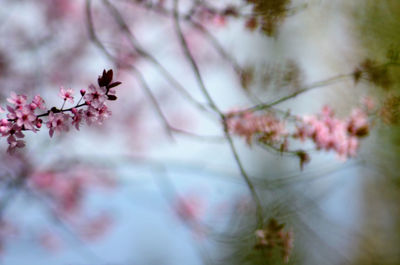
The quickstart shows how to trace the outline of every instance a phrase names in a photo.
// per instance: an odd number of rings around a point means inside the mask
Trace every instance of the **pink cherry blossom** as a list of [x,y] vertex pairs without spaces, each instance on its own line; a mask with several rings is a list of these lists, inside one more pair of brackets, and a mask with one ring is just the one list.
[[65,88],[63,87],[60,88],[59,96],[65,101],[67,101],[67,99],[70,103],[74,103],[74,98],[73,93],[74,93],[72,89],[71,88],[67,89],[63,89]]
[[278,119],[271,113],[266,113],[258,115],[251,112],[247,112],[239,115],[235,115],[235,112],[231,112],[228,116],[230,116],[227,121],[229,131],[245,138],[248,144],[250,144],[254,136],[258,136],[267,142],[272,143],[283,141],[287,133],[284,122],[283,122]]
[[[49,130],[50,137],[52,137],[56,131],[59,132],[68,131],[71,124],[79,131],[82,120],[85,120],[87,124],[97,123],[100,124],[112,114],[106,105],[106,100],[116,100],[115,91],[115,87],[121,84],[121,82],[112,82],[113,70],[104,70],[102,76],[99,76],[98,81],[103,87],[97,87],[93,85],[89,86],[88,91],[82,90],[80,92],[85,102],[81,104],[81,99],[74,107],[64,109],[65,101],[74,102],[73,89],[68,89],[60,88],[59,96],[65,100],[61,108],[54,107],[41,113],[38,110],[46,110],[45,102],[41,96],[37,94],[29,104],[26,95],[18,95],[12,92],[10,97],[6,100],[13,105],[6,105],[7,111],[6,118],[0,118],[0,135],[6,138],[9,145],[8,152],[11,153],[17,149],[25,146],[25,142],[18,139],[24,137],[23,131],[29,130],[35,132],[39,130],[44,122]],[[6,112],[4,108],[0,107],[0,113]],[[69,112],[73,113],[70,116]]]
[[368,118],[365,112],[358,108],[352,111],[350,118],[348,122],[348,130],[352,135],[363,136],[367,134],[369,130],[369,125]]
[[60,132],[67,131],[69,130],[68,121],[70,117],[68,114],[62,113],[56,113],[50,112],[49,115],[48,119],[47,126],[49,129],[49,133],[50,137],[52,137],[55,131]]
[[90,106],[89,107],[86,111],[83,112],[83,116],[87,124],[90,125],[94,123],[98,120],[98,111],[94,108]]
[[37,108],[44,110],[46,109],[45,102],[41,97],[42,96],[36,95],[32,101],[31,105],[30,105],[33,110]]
[[107,97],[106,92],[107,92],[105,87],[97,87],[93,85],[90,85],[84,96],[84,98],[87,104],[94,108],[101,108],[107,99]]
[[104,120],[108,119],[111,115],[111,111],[109,110],[108,109],[106,105],[103,105],[102,107],[98,109],[98,115],[97,120],[98,124],[102,124]]
[[17,148],[21,148],[25,147],[25,141],[17,139],[18,138],[24,138],[24,134],[21,131],[21,127],[20,127],[15,124],[14,124],[10,130],[8,132],[9,137],[8,135],[7,141],[9,145],[7,152],[12,154],[13,153],[14,153]]
[[8,102],[15,105],[19,107],[24,105],[25,104],[27,100],[27,96],[23,95],[17,95],[16,93],[12,92],[11,93],[11,97],[6,99]]
[[359,145],[359,138],[366,135],[369,129],[369,123],[366,114],[360,109],[354,109],[349,119],[339,119],[335,117],[333,110],[330,107],[326,106],[322,110],[320,114],[308,116],[300,117],[300,125],[297,126],[297,130],[293,137],[303,140],[310,139],[315,143],[318,150],[323,150],[328,151],[332,150],[336,152],[341,160],[345,160],[349,157],[354,157],[357,153]]
[[9,132],[11,128],[10,127],[11,123],[6,119],[1,119],[0,122],[0,132],[2,136],[4,136],[8,135]]
[[76,108],[72,108],[72,110],[71,110],[74,115],[72,118],[72,125],[78,130],[80,129],[80,125],[82,120],[82,117],[84,114],[82,109],[78,110]]
[[20,127],[24,127],[24,128],[29,130],[36,131],[35,127],[34,126],[34,121],[36,120],[36,116],[30,108],[26,107],[21,107],[23,108],[16,109],[15,112],[16,119],[16,124]]

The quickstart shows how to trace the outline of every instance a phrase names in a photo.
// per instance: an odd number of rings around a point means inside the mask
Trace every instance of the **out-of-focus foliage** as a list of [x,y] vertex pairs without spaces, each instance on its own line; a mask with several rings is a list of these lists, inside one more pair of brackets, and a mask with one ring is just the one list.
[[[383,123],[379,123],[379,130],[374,136],[374,142],[366,156],[366,165],[364,175],[366,180],[364,194],[364,221],[360,224],[360,228],[365,237],[360,240],[359,252],[355,254],[354,264],[400,264],[400,258],[400,213],[398,203],[400,199],[400,133],[399,120],[400,106],[399,102],[400,88],[400,66],[399,62],[400,46],[400,2],[395,0],[382,1],[366,0],[360,2],[355,11],[355,22],[363,56],[379,62],[390,61],[389,66],[379,82],[374,84],[369,88],[383,104],[382,108],[378,115],[382,115]],[[387,85],[379,86],[382,82]]]

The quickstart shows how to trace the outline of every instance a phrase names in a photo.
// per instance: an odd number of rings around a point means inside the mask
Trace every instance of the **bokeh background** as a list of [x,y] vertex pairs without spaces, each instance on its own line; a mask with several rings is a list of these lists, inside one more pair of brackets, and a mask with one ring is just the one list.
[[[112,117],[100,126],[87,126],[50,138],[46,129],[26,135],[27,147],[11,157],[6,154],[6,140],[2,139],[0,210],[0,264],[12,265],[161,264],[284,264],[280,257],[260,256],[254,246],[254,205],[223,134],[218,118],[199,109],[195,102],[206,103],[187,57],[183,52],[174,26],[172,1],[140,0],[0,0],[0,100],[4,107],[11,92],[42,96],[49,107],[62,104],[58,94],[60,86],[73,88],[76,93],[96,82],[103,69],[113,69],[115,78],[123,83],[117,89],[118,100],[111,102]],[[346,0],[269,0],[264,2],[271,12],[263,15],[273,17],[271,26],[253,30],[248,19],[258,1],[201,1],[181,0],[180,13],[185,15],[195,5],[202,7],[193,11],[193,21],[181,16],[181,26],[210,95],[224,112],[252,105],[258,101],[271,102],[306,86],[322,82],[318,87],[280,104],[278,109],[300,115],[315,113],[328,103],[343,117],[365,96],[373,98],[377,105],[387,106],[385,119],[374,122],[370,135],[363,140],[357,157],[342,162],[332,153],[311,151],[312,161],[300,171],[298,157],[284,156],[256,145],[249,146],[242,138],[234,138],[240,157],[262,200],[266,217],[276,219],[294,234],[294,247],[288,264],[400,264],[399,197],[399,144],[397,123],[400,101],[397,96],[399,78],[395,66],[377,74],[376,79],[356,82],[351,74],[367,59],[379,64],[398,61],[399,1]],[[350,75],[334,82],[323,82],[339,75]],[[223,12],[234,6],[242,15]]]

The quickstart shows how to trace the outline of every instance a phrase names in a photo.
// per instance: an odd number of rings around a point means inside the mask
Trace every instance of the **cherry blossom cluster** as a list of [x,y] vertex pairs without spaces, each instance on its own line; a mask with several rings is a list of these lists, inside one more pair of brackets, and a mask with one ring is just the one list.
[[[83,120],[89,125],[94,123],[100,124],[111,115],[106,103],[107,100],[116,100],[115,91],[115,87],[121,84],[120,82],[112,82],[113,76],[113,70],[104,71],[102,75],[98,79],[98,86],[91,84],[87,90],[80,90],[81,97],[75,106],[68,108],[64,108],[66,103],[74,104],[74,91],[71,89],[65,89],[61,86],[59,96],[64,100],[61,108],[54,107],[47,109],[45,102],[41,96],[37,95],[29,102],[26,95],[18,95],[11,92],[11,97],[6,100],[11,104],[6,107],[8,112],[6,118],[0,119],[0,132],[1,136],[6,137],[9,145],[7,152],[12,153],[18,148],[25,147],[24,135],[24,131],[38,132],[44,123],[49,130],[50,138],[56,132],[60,133],[69,130],[70,126],[74,126],[78,131]],[[7,112],[0,107],[1,112]],[[41,114],[37,113],[42,110]]]
[[253,138],[257,136],[257,140],[270,144],[281,144],[286,142],[285,140],[288,135],[284,122],[280,120],[272,113],[265,113],[261,115],[257,114],[253,112],[244,112],[237,116],[234,110],[233,112],[227,114],[227,123],[229,131],[237,135],[244,137],[249,145],[252,143]]
[[294,237],[292,231],[284,231],[284,224],[279,224],[275,219],[271,218],[267,225],[264,229],[259,229],[255,231],[256,241],[255,248],[269,252],[269,255],[274,249],[279,251],[284,262],[288,263],[291,252],[293,248]]
[[371,103],[365,104],[365,110],[360,108],[354,109],[349,118],[342,119],[336,118],[333,111],[329,106],[325,106],[319,114],[300,117],[296,117],[296,126],[293,131],[288,129],[285,123],[285,120],[277,118],[275,114],[270,112],[260,114],[249,111],[233,111],[227,114],[227,122],[228,130],[233,133],[244,138],[249,145],[254,141],[271,147],[278,151],[293,153],[299,157],[301,166],[310,161],[310,156],[303,150],[289,151],[289,138],[294,139],[298,139],[303,142],[307,140],[314,142],[317,150],[334,151],[342,161],[350,157],[354,157],[357,153],[359,146],[360,139],[368,134],[370,129],[370,123],[368,117],[369,110],[371,110]]
[[345,160],[349,157],[354,157],[357,153],[359,145],[359,139],[367,135],[370,127],[367,114],[365,111],[359,108],[353,110],[349,118],[345,119],[336,118],[333,111],[330,107],[326,106],[322,110],[320,114],[301,117],[300,119],[300,123],[294,136],[298,138],[302,141],[309,139],[315,143],[317,150],[335,151],[338,155],[340,159]]

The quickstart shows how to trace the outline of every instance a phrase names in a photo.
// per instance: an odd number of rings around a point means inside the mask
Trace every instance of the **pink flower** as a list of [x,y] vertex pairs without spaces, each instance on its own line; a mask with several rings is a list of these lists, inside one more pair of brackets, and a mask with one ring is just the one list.
[[10,112],[7,114],[7,118],[13,120],[17,119],[16,113],[14,108],[10,107],[12,106],[7,106],[7,110]]
[[90,106],[89,107],[86,111],[83,112],[83,116],[85,119],[88,125],[90,125],[98,120],[98,111],[94,108]]
[[34,128],[34,123],[36,119],[36,116],[30,108],[26,107],[21,107],[23,108],[16,109],[15,112],[16,120],[17,118],[16,123],[19,127],[24,127],[24,128],[29,130],[36,131],[35,126]]
[[33,110],[37,108],[44,110],[46,109],[45,102],[39,95],[36,95],[32,101],[31,105],[30,105]]
[[301,125],[297,125],[297,131],[293,136],[301,140],[305,140],[307,138],[311,139],[316,144],[316,148],[328,151],[332,150],[336,152],[341,160],[345,160],[349,157],[352,157],[356,155],[359,144],[358,138],[364,136],[368,133],[369,127],[367,116],[361,109],[355,109],[348,120],[343,120],[335,118],[333,110],[329,107],[325,106],[319,115],[306,116],[300,119]]
[[32,109],[32,108],[27,105],[23,105],[25,106],[17,106],[14,108],[10,107],[12,106],[7,106],[7,110],[10,112],[7,114],[7,118],[15,122],[15,124],[22,128],[23,127],[26,129],[36,132],[36,128],[34,127],[37,123],[36,122],[36,118],[37,118]]
[[0,122],[0,134],[1,132],[2,136],[4,136],[8,135],[11,128],[9,127],[11,126],[10,122],[6,119],[1,119]]
[[98,110],[98,116],[97,120],[98,124],[102,124],[103,121],[107,119],[111,116],[111,111],[109,111],[106,105],[104,105],[99,109]]
[[257,115],[251,112],[246,112],[246,113],[235,116],[235,112],[231,112],[231,117],[228,118],[227,123],[229,131],[245,138],[248,144],[251,144],[252,138],[257,135],[262,141],[270,143],[277,143],[283,141],[287,133],[284,123],[278,119],[271,113],[265,113],[261,115]]
[[71,103],[75,102],[74,101],[73,99],[74,99],[73,93],[74,93],[72,89],[71,88],[67,89],[63,89],[65,88],[63,87],[60,88],[59,96],[65,101],[67,100]]
[[95,86],[91,84],[88,88],[88,90],[84,96],[86,103],[94,108],[101,108],[107,99],[106,92],[106,88],[104,87],[95,87]]
[[63,113],[56,113],[50,112],[48,119],[49,119],[47,123],[46,124],[49,129],[49,133],[50,137],[52,137],[54,133],[54,131],[60,132],[69,130],[68,121],[68,119],[71,117],[67,114]]
[[13,154],[17,148],[21,148],[25,147],[25,143],[23,140],[19,140],[16,138],[23,138],[24,136],[24,135],[21,130],[21,127],[18,127],[15,123],[10,130],[8,131],[9,136],[7,139],[9,146],[7,150],[8,153]]
[[72,112],[74,115],[72,118],[72,125],[74,125],[77,130],[79,130],[80,124],[82,120],[82,116],[84,115],[82,109],[78,110],[76,108],[72,108]]
[[[40,114],[35,114],[36,109],[46,110],[45,102],[40,95],[36,95],[30,103],[27,103],[27,95],[18,95],[12,92],[10,97],[6,100],[13,105],[7,107],[6,119],[0,119],[0,136],[6,137],[9,144],[8,152],[12,153],[16,148],[25,147],[25,142],[17,138],[24,138],[22,131],[30,130],[35,132],[41,128],[43,124],[43,119],[47,119],[46,124],[49,129],[49,134],[51,138],[56,130],[57,132],[68,131],[71,123],[78,131],[83,118],[89,125],[94,122],[101,123],[111,115],[111,113],[105,104],[106,100],[116,100],[115,91],[113,88],[121,84],[121,82],[112,82],[113,70],[104,71],[103,75],[98,78],[99,88],[92,85],[89,86],[88,91],[82,90],[80,92],[86,103],[77,105],[76,108],[60,109],[54,107]],[[61,86],[59,95],[64,101],[64,105],[66,101],[74,102],[73,89],[65,89]],[[1,106],[0,113],[6,112]],[[72,115],[66,114],[71,111]]]
[[23,106],[26,102],[27,100],[27,96],[25,95],[17,95],[16,93],[12,92],[11,93],[11,97],[7,99],[8,102],[15,105],[19,107],[19,106]]
[[369,131],[369,125],[368,118],[365,112],[358,108],[353,110],[349,120],[348,123],[348,131],[353,135],[361,136],[365,136]]

